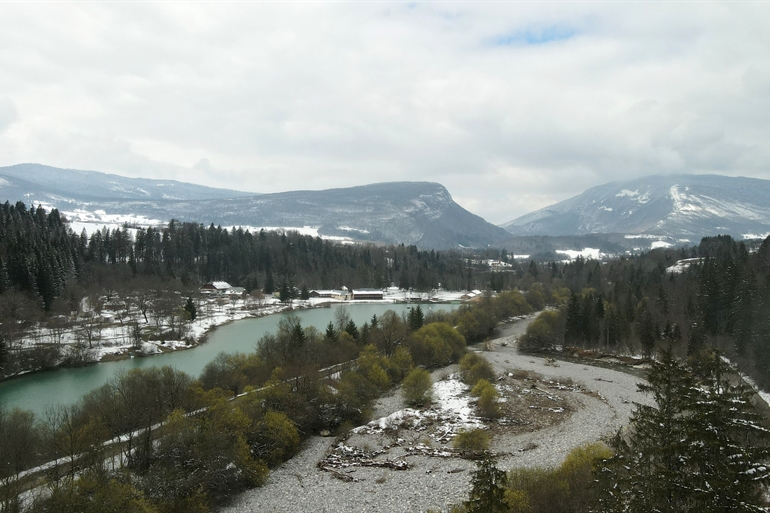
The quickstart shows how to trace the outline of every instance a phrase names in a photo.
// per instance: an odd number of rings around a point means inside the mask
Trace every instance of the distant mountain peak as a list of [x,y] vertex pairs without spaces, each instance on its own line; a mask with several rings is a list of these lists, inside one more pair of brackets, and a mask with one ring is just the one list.
[[699,240],[702,236],[726,233],[736,236],[763,235],[770,232],[770,181],[749,178],[714,175],[673,175],[669,176],[653,176],[620,182],[614,182],[594,187],[575,197],[518,218],[502,226],[515,235],[579,235],[595,233],[647,234],[672,237],[676,240]]

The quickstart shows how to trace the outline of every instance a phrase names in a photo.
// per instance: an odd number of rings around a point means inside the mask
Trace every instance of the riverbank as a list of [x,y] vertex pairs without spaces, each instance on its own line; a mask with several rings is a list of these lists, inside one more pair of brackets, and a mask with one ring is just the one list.
[[[74,404],[86,393],[106,383],[118,373],[153,367],[169,366],[197,378],[205,367],[221,353],[252,353],[262,336],[276,333],[280,321],[287,314],[277,314],[258,317],[248,317],[235,322],[226,322],[209,332],[206,343],[195,346],[194,350],[175,350],[149,357],[121,358],[116,361],[103,361],[99,363],[77,367],[56,368],[43,372],[28,373],[20,377],[0,382],[0,401],[8,408],[18,407],[31,410],[40,415],[44,414],[47,406]],[[393,310],[400,316],[407,313],[410,304],[388,303],[347,303],[346,307],[351,320],[358,326],[370,321],[373,315],[381,316],[386,310]],[[335,321],[335,308],[310,308],[294,311],[304,327],[313,327],[322,333],[330,321]],[[422,305],[423,311],[452,311],[456,305],[446,304]]]
[[[256,301],[249,297],[224,299],[215,295],[196,299],[197,317],[192,321],[184,321],[176,318],[169,323],[152,316],[146,319],[139,309],[130,310],[118,316],[110,312],[100,313],[98,319],[90,314],[76,322],[65,324],[49,323],[33,327],[17,344],[17,350],[27,352],[40,362],[36,365],[0,377],[0,383],[50,370],[84,367],[94,364],[157,356],[196,348],[206,343],[215,331],[236,321],[258,318],[293,311],[365,304],[387,305],[410,304],[428,304],[427,299],[423,302],[415,302],[414,298],[407,300],[399,296],[390,296],[382,300],[357,300],[339,301],[322,298],[306,300],[293,300],[289,305],[274,298]],[[449,293],[445,301],[437,301],[434,295],[432,304],[443,304],[455,300],[456,293]]]
[[[343,440],[319,437],[311,437],[298,455],[272,471],[266,485],[240,495],[228,506],[220,509],[220,513],[277,512],[307,511],[337,513],[366,511],[386,513],[417,512],[444,510],[466,499],[475,465],[472,461],[447,455],[445,438],[438,440],[430,435],[430,429],[421,431],[401,426],[389,433],[373,430],[366,436],[359,427],[356,437]],[[529,316],[514,323],[502,326],[486,351],[481,351],[511,390],[510,402],[530,396],[532,390],[542,389],[547,392],[546,403],[552,402],[551,421],[527,417],[535,404],[525,402],[514,416],[520,424],[490,426],[493,435],[491,449],[499,455],[498,466],[506,471],[517,467],[554,466],[560,464],[572,448],[609,437],[628,421],[634,402],[648,403],[650,399],[638,392],[636,386],[640,379],[617,369],[594,367],[583,363],[559,362],[554,365],[549,358],[519,353],[515,342],[535,316]],[[351,467],[343,471],[344,480],[318,469],[318,462],[337,451],[340,444],[371,453],[385,449],[387,458],[408,463],[408,468],[403,470]],[[405,405],[399,389],[375,402],[375,418],[400,417]],[[432,372],[434,387],[443,387],[455,370],[454,366]],[[456,401],[468,400],[466,391],[455,394]],[[421,444],[425,449],[409,450]]]

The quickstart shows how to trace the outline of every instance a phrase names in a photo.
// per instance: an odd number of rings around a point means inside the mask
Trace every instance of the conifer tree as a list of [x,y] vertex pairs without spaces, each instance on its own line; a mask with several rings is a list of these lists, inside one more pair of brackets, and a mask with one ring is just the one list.
[[751,401],[751,392],[740,380],[730,379],[728,367],[717,351],[710,351],[705,357],[706,376],[698,394],[688,431],[690,471],[695,481],[692,488],[694,501],[698,512],[767,511],[760,507],[763,492],[759,484],[770,482],[770,469],[767,464],[770,453],[767,444],[770,432],[760,424],[761,420]]
[[613,443],[616,454],[603,462],[598,471],[598,482],[601,490],[598,511],[608,513],[689,512],[766,511],[761,507],[763,487],[770,479],[770,469],[767,464],[769,431],[762,426],[745,387],[731,383],[727,376],[725,365],[716,352],[708,353],[706,364],[700,367],[705,377],[699,382],[687,366],[676,359],[669,349],[661,351],[658,361],[653,363],[647,383],[639,385],[640,390],[653,396],[655,406],[638,404],[631,418],[628,436],[618,435]]
[[505,498],[505,493],[507,481],[507,477],[506,473],[495,466],[494,461],[491,456],[487,453],[484,458],[477,462],[478,469],[474,472],[471,482],[472,488],[469,499],[465,504],[468,513],[502,513],[508,510],[507,504]]

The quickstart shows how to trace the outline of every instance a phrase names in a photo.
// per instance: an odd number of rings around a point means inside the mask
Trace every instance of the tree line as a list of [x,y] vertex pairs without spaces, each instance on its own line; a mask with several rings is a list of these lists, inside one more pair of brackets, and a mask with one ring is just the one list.
[[[325,331],[303,326],[295,315],[281,320],[277,333],[264,335],[251,354],[221,354],[205,367],[198,379],[168,367],[133,370],[116,376],[105,385],[87,394],[76,405],[52,407],[39,419],[26,410],[0,410],[0,512],[21,511],[23,492],[31,486],[39,491],[25,507],[31,512],[206,512],[237,492],[264,483],[269,468],[292,456],[303,438],[323,431],[342,432],[369,419],[372,400],[399,383],[416,368],[440,367],[459,360],[465,354],[467,341],[461,330],[462,325],[470,337],[486,337],[499,321],[533,311],[521,293],[511,292],[453,312],[424,313],[418,304],[402,317],[391,311],[357,326],[342,307]],[[354,362],[337,378],[326,382],[319,369],[341,362]],[[48,461],[56,462],[43,470],[44,483],[25,477],[24,471]]]
[[85,286],[97,285],[110,289],[117,282],[129,282],[138,275],[177,280],[183,284],[197,286],[208,281],[223,280],[250,290],[259,288],[268,293],[278,290],[285,281],[298,289],[304,284],[307,288],[370,287],[380,288],[395,284],[403,289],[431,290],[440,284],[446,289],[486,288],[490,280],[489,271],[471,260],[472,252],[419,250],[415,246],[362,244],[344,245],[292,232],[261,231],[254,233],[240,228],[228,229],[218,226],[172,221],[164,226],[132,229],[127,224],[119,229],[102,228],[88,236],[86,232],[74,233],[58,210],[47,211],[40,206],[27,208],[23,202],[5,203],[0,206],[0,294],[14,288],[28,293],[44,310],[50,310],[56,298],[64,297],[73,280]]
[[[671,346],[678,356],[692,356],[712,348],[718,349],[764,386],[770,385],[770,322],[766,314],[770,305],[770,238],[751,244],[725,235],[703,239],[699,245],[688,249],[652,251],[639,257],[614,259],[605,264],[581,259],[558,268],[555,278],[569,288],[569,295],[561,309],[544,313],[537,321],[531,324],[521,343],[524,348],[545,349],[560,346],[589,348],[603,351],[652,355],[658,348]],[[676,272],[668,270],[681,260],[685,263]]]
[[[149,323],[148,312],[174,312],[183,306],[170,304],[173,297],[188,298],[205,282],[221,280],[264,295],[280,290],[284,298],[300,295],[306,297],[310,289],[381,287],[393,284],[405,289],[430,290],[440,285],[447,289],[481,289],[508,290],[521,280],[526,285],[530,275],[516,263],[508,272],[492,272],[470,251],[422,251],[413,246],[361,244],[344,245],[292,232],[249,231],[173,221],[161,227],[100,229],[90,235],[74,233],[58,210],[6,202],[0,206],[0,370],[5,375],[53,366],[63,362],[56,341],[30,348],[21,343],[39,321],[57,331],[73,312],[82,313],[122,297],[131,308],[140,308],[145,322]],[[508,258],[504,253],[485,249],[483,257]]]

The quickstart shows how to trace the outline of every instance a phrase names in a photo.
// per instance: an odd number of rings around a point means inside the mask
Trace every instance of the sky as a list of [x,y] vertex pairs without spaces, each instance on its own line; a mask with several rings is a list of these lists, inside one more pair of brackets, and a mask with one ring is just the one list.
[[461,206],[497,225],[575,195],[597,184],[655,174],[712,173],[770,179],[770,2],[444,2],[308,1],[304,2],[74,2],[0,3],[0,166],[29,162],[138,177],[163,178],[260,193],[344,187],[389,181],[429,181],[443,184]]

